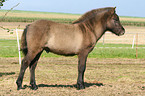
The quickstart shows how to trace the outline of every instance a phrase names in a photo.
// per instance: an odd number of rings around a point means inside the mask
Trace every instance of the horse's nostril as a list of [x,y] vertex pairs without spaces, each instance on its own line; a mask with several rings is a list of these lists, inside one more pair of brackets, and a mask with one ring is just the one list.
[[125,30],[122,26],[122,31],[123,29],[125,34]]
[[120,35],[124,35],[125,33],[125,31],[122,31]]

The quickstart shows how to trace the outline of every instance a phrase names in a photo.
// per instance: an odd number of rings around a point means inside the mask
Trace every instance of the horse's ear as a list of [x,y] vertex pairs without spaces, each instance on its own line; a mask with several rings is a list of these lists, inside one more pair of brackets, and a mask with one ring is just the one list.
[[116,10],[116,7],[114,7],[114,10]]
[[116,7],[115,7],[111,9],[111,14],[114,14],[116,11]]
[[114,7],[114,14],[116,11],[116,7]]

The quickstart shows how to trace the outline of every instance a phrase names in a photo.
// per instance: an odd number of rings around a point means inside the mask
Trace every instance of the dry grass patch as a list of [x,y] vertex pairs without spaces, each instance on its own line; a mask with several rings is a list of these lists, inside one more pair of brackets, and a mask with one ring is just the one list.
[[24,84],[24,89],[19,91],[16,90],[16,86],[15,82],[18,75],[20,66],[20,65],[16,63],[18,62],[18,58],[0,58],[0,89],[0,94],[3,96],[9,96],[7,95],[16,96],[21,96],[19,95],[28,96],[41,96],[39,95],[46,96],[50,96],[48,95],[55,96],[82,96],[80,95],[87,96],[125,96],[127,95],[136,96],[140,95],[141,96],[145,95],[145,69],[144,71],[145,65],[145,60],[143,59],[94,59],[88,58],[87,68],[85,74],[86,89],[82,90],[76,90],[75,86],[77,77],[77,58],[66,58],[62,57],[60,58],[41,58],[38,65],[36,69],[36,81],[39,89],[35,91],[31,90],[29,83],[29,70],[27,70],[24,79],[23,86]]

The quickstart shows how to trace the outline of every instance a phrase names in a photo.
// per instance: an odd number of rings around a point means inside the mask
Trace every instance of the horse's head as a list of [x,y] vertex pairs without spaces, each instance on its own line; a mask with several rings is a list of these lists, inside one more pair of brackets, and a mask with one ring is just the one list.
[[107,30],[110,31],[115,34],[119,36],[123,35],[125,33],[125,29],[123,27],[120,22],[119,17],[116,13],[115,11],[116,7],[111,10],[110,11],[110,15],[107,20]]

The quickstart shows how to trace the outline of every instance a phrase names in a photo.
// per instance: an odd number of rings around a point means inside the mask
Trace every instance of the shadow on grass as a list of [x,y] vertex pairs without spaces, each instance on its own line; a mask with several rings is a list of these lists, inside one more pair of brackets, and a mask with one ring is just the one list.
[[0,77],[2,77],[4,75],[14,75],[16,73],[14,72],[9,72],[1,73],[0,71]]
[[[52,85],[44,84],[40,84],[36,86],[39,88],[40,87],[55,87],[60,88],[58,87],[64,88],[62,87],[69,88],[77,88],[77,85],[76,84],[68,85],[56,85],[58,84]],[[85,87],[98,86],[99,87],[100,86],[104,86],[103,83],[89,83],[85,82]],[[31,86],[24,85],[24,87],[22,89],[30,88],[31,90]]]

